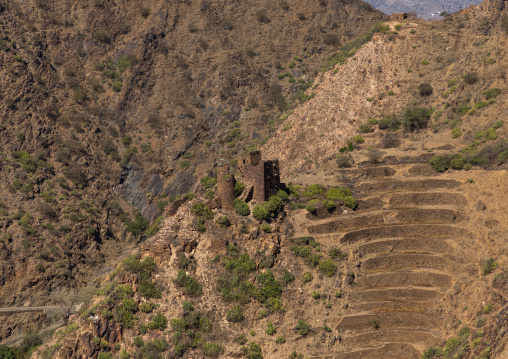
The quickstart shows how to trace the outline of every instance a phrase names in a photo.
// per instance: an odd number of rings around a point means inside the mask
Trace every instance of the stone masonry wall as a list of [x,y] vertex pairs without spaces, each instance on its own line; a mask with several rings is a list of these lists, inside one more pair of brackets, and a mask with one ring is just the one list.
[[221,199],[221,205],[224,210],[234,210],[233,203],[234,197],[234,175],[229,173],[229,166],[225,165],[217,167],[217,185],[219,198]]

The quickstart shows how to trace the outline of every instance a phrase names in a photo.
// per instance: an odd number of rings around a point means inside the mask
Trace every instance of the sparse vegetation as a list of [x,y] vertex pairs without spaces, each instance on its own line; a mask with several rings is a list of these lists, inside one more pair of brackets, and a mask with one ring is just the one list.
[[483,263],[483,275],[487,275],[491,273],[496,269],[498,265],[496,261],[492,258],[490,258]]
[[304,320],[299,320],[297,326],[296,324],[296,329],[300,335],[305,336],[307,336],[309,333],[311,328],[310,327]]
[[421,129],[426,128],[431,116],[433,110],[428,108],[418,107],[413,107],[406,109],[403,115],[403,119],[402,123],[406,129],[412,132],[417,131]]

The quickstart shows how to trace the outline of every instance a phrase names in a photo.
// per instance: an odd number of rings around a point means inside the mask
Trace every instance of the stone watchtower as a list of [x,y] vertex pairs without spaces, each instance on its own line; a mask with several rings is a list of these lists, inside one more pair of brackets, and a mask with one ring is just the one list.
[[281,187],[280,178],[279,165],[278,160],[274,160],[262,161],[260,150],[250,153],[245,157],[240,160],[239,167],[239,173],[243,176],[247,192],[248,190],[247,200],[253,199],[258,202],[262,202],[266,200],[271,196],[275,195]]
[[[237,173],[242,179],[245,185],[244,194],[240,197],[247,202],[254,200],[259,203],[266,201],[272,196],[276,194],[278,190],[284,187],[280,180],[279,161],[275,160],[262,161],[261,155],[260,151],[250,152],[246,157],[240,159]],[[233,201],[235,198],[235,193],[234,189],[235,183],[235,179],[234,175],[230,173],[230,166],[222,164],[217,167],[217,177],[218,195],[221,201],[222,208],[226,210],[234,210]]]
[[390,20],[393,21],[402,21],[408,18],[408,13],[392,13],[390,17]]
[[233,201],[235,197],[234,188],[235,180],[233,174],[230,174],[230,169],[228,165],[220,165],[217,169],[217,179],[218,195],[221,200],[221,204],[223,209],[228,210],[234,210]]

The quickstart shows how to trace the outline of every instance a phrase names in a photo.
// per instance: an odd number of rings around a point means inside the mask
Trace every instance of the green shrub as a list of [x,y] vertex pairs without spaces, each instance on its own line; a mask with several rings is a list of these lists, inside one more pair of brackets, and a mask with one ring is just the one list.
[[320,299],[320,293],[316,291],[313,291],[311,294],[312,298],[316,300],[319,299]]
[[263,205],[265,208],[269,213],[270,217],[276,217],[276,216],[283,208],[283,204],[281,199],[277,196],[271,196],[268,201],[263,202]]
[[347,254],[339,249],[335,248],[334,248],[330,250],[328,254],[330,258],[335,260],[336,259],[343,260],[347,258]]
[[142,324],[139,324],[138,327],[139,333],[142,334],[146,334],[148,329],[146,325]]
[[186,274],[184,270],[178,270],[177,277],[173,280],[177,286],[185,288],[186,295],[193,296],[198,296],[202,294],[202,287],[196,279],[191,276]]
[[196,202],[198,203],[194,203],[191,207],[191,211],[197,216],[210,219],[211,218],[213,218],[214,214],[211,208],[206,205],[205,203],[201,202]]
[[497,88],[490,88],[490,89],[482,91],[483,97],[484,95],[487,100],[490,100],[496,97],[502,92],[501,89]]
[[257,318],[260,319],[261,319],[267,316],[268,314],[268,313],[265,309],[261,309],[258,313]]
[[108,353],[102,352],[104,353],[99,353],[98,358],[99,359],[113,359],[113,356],[109,353]]
[[136,220],[132,221],[127,217],[124,221],[126,228],[127,231],[132,233],[133,235],[137,237],[147,229],[148,229],[149,225],[148,221],[143,216],[139,211],[135,211],[135,216]]
[[342,297],[342,293],[341,290],[336,290],[335,293],[335,297],[340,298]]
[[478,82],[479,78],[477,73],[475,72],[469,72],[462,76],[464,81],[468,84],[473,84],[477,82]]
[[457,138],[462,136],[462,132],[460,128],[457,127],[452,130],[452,138]]
[[242,309],[240,306],[241,305],[235,305],[227,312],[226,319],[230,322],[240,322],[244,320],[244,317]]
[[116,310],[116,319],[124,324],[124,327],[128,328],[132,328],[134,325],[134,315],[138,310],[138,306],[136,302],[132,298],[128,298],[123,300],[121,304],[115,308]]
[[286,342],[286,340],[285,336],[278,336],[275,341],[277,345],[278,344],[282,344]]
[[311,197],[317,195],[318,195],[324,192],[324,188],[321,186],[317,184],[315,184],[307,186],[302,194],[305,197]]
[[242,216],[248,216],[250,213],[250,209],[246,202],[238,198],[235,198],[233,202],[233,204],[236,213]]
[[357,201],[354,197],[350,196],[348,196],[343,199],[344,205],[348,207],[353,210],[355,210],[357,207]]
[[148,299],[151,298],[160,298],[163,296],[162,295],[161,291],[157,289],[152,281],[148,279],[143,279],[140,284],[139,288],[138,289],[139,294]]
[[363,144],[364,143],[364,139],[363,137],[359,135],[354,135],[352,139],[355,143],[359,144]]
[[490,258],[483,263],[483,275],[487,275],[491,273],[496,269],[498,265],[493,258]]
[[308,205],[305,207],[308,212],[312,214],[316,213],[316,209],[314,205]]
[[254,217],[255,218],[260,221],[264,220],[269,218],[270,213],[269,212],[264,206],[260,205],[255,205],[253,208],[252,212]]
[[162,330],[166,329],[167,325],[167,320],[164,314],[160,313],[157,313],[153,318],[151,322],[148,326],[148,328],[155,330]]
[[295,278],[293,274],[289,271],[285,269],[282,278],[282,283],[285,285],[289,284],[292,280],[293,282]]
[[323,207],[328,211],[330,211],[334,209],[335,209],[335,204],[334,202],[329,200],[325,200],[323,203]]
[[183,302],[182,303],[182,309],[190,312],[194,311],[194,308],[191,302],[185,301]]
[[436,358],[440,358],[443,353],[442,349],[435,347],[431,347],[422,353],[422,359],[429,359]]
[[245,334],[242,333],[234,337],[233,341],[240,344],[241,345],[245,344],[247,342],[247,338],[246,338]]
[[328,277],[334,276],[337,270],[337,266],[336,266],[331,258],[329,258],[319,262],[318,268]]
[[461,154],[457,156],[454,156],[452,160],[450,162],[450,167],[453,169],[458,170],[462,170],[465,164],[465,161]]
[[142,312],[147,313],[151,313],[156,307],[157,306],[153,303],[149,303],[151,302],[147,303],[142,303],[140,306],[141,313]]
[[5,345],[0,345],[0,359],[16,359],[16,357],[14,353],[11,348]]
[[263,232],[267,233],[271,233],[272,230],[271,229],[270,225],[266,224],[262,224],[261,227],[260,227]]
[[379,324],[377,320],[376,319],[372,319],[371,322],[371,326],[375,329],[379,329]]
[[430,164],[433,169],[437,172],[443,172],[447,170],[449,168],[450,162],[449,156],[435,156],[430,160]]
[[31,332],[27,332],[29,333],[26,333],[21,343],[20,348],[23,353],[27,353],[34,350],[34,349],[43,344],[41,337],[37,333]]
[[227,216],[223,216],[217,220],[217,224],[221,227],[226,228],[230,226],[231,224],[230,220],[229,219]]
[[135,337],[133,341],[134,341],[134,345],[136,345],[138,347],[142,347],[144,346],[144,342],[142,338],[138,336],[136,337]]
[[342,187],[334,187],[330,189],[329,189],[326,194],[326,198],[330,200],[334,200],[343,199],[348,196],[351,196],[351,192],[348,188]]
[[241,182],[237,180],[236,179],[234,186],[234,192],[236,197],[240,196],[243,192],[245,188],[245,185]]
[[263,359],[261,348],[258,344],[254,342],[250,342],[248,347],[242,347],[242,349],[245,355],[246,359]]
[[303,283],[305,283],[310,282],[313,278],[313,276],[311,272],[305,272],[302,278]]
[[432,113],[432,109],[425,108],[421,107],[413,107],[405,110],[403,116],[403,120],[402,122],[405,128],[410,131],[417,131],[421,129],[426,128]]
[[395,117],[389,116],[385,116],[378,122],[378,126],[380,130],[388,130],[386,129],[397,130],[400,126],[400,121]]
[[289,197],[289,195],[283,190],[278,190],[277,192],[277,196],[280,200],[284,201],[288,201]]
[[215,196],[214,191],[212,189],[208,189],[210,190],[207,190],[205,194],[205,198],[210,200],[214,198]]
[[217,179],[207,176],[200,178],[200,182],[203,187],[207,189],[211,188],[217,184]]
[[303,320],[299,320],[297,325],[296,328],[296,329],[300,335],[305,336],[307,336],[310,331],[310,326]]
[[112,86],[112,90],[115,92],[120,92],[122,88],[122,82],[120,81],[115,81]]
[[219,355],[224,353],[224,349],[223,346],[217,343],[210,342],[206,342],[202,347],[204,356],[206,357],[217,358]]
[[271,336],[275,334],[277,332],[275,327],[272,322],[268,322],[267,327],[267,329],[265,331],[266,334]]
[[266,302],[270,298],[279,298],[282,293],[282,286],[280,282],[276,281],[271,270],[266,270],[268,271],[258,274],[257,278],[257,282],[260,283],[260,288],[259,286],[258,291],[255,296],[262,302]]
[[358,131],[361,133],[369,133],[373,131],[374,130],[373,126],[368,124],[369,123],[364,123],[359,126]]

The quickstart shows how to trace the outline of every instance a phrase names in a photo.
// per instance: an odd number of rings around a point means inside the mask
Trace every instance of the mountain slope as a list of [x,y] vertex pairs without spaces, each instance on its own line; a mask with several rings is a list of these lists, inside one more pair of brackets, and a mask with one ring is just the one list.
[[[213,171],[213,164],[219,156],[229,161],[250,148],[256,148],[269,135],[268,122],[290,103],[299,89],[310,81],[326,56],[340,45],[367,31],[386,16],[365,3],[357,1],[334,1],[306,4],[295,1],[232,4],[224,1],[123,1],[16,0],[0,2],[0,99],[1,196],[0,231],[0,307],[51,304],[71,288],[83,286],[104,271],[104,264],[126,253],[135,242],[146,238],[145,233],[167,204],[178,196],[194,190],[198,178]],[[23,328],[21,324],[1,329],[2,338]]]

